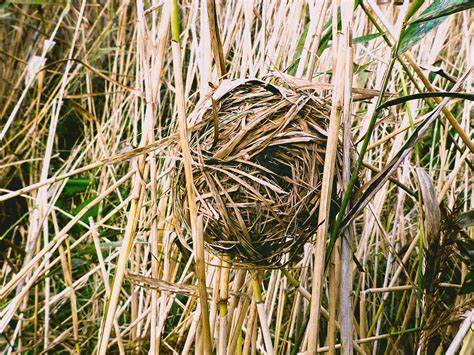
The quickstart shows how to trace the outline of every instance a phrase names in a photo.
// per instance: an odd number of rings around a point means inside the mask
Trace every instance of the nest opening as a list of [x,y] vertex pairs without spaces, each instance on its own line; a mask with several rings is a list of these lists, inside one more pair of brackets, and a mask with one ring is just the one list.
[[[309,240],[316,231],[321,180],[327,137],[329,106],[326,100],[304,93],[295,92],[257,80],[237,80],[223,83],[211,97],[199,103],[189,117],[190,132],[190,145],[193,162],[193,176],[199,213],[204,219],[204,237],[207,247],[216,253],[229,255],[237,262],[259,266],[278,265],[285,254],[288,262],[299,255],[305,242]],[[178,167],[175,178],[175,205],[180,223],[189,230],[188,206],[183,169]],[[339,181],[341,159],[338,151],[335,180]]]

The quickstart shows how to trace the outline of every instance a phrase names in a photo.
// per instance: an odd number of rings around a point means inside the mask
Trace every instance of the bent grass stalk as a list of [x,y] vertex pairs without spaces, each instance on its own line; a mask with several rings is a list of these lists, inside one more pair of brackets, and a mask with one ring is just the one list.
[[182,68],[181,61],[179,13],[177,0],[174,0],[172,21],[171,25],[172,29],[172,39],[173,65],[176,88],[176,99],[178,111],[178,123],[181,148],[184,162],[185,176],[190,215],[196,276],[198,280],[199,295],[201,310],[201,318],[202,336],[205,354],[212,354],[212,345],[207,298],[205,265],[202,224],[202,219],[198,218],[197,206],[193,184],[192,164],[187,134],[187,128],[183,82],[181,72]]

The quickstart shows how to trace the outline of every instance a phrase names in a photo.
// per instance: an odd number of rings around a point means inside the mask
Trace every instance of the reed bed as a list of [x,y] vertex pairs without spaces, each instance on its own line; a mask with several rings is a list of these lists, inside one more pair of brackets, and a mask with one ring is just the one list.
[[473,239],[472,120],[473,14],[470,2],[456,2],[448,14],[439,8],[439,1],[390,2],[376,1],[118,1],[81,2],[9,1],[0,3],[0,348],[5,353],[179,353],[253,354],[342,353],[471,353],[473,348]]

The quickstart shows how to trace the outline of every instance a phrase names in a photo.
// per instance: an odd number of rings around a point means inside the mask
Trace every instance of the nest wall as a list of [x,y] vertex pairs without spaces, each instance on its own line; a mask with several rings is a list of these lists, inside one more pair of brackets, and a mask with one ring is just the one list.
[[[193,176],[199,214],[203,217],[205,245],[215,253],[229,255],[237,262],[255,265],[278,265],[285,255],[285,261],[295,260],[301,252],[303,245],[314,235],[317,225],[321,180],[326,149],[330,105],[326,99],[303,92],[297,92],[256,80],[225,81],[211,96],[200,102],[189,116],[190,146],[193,163]],[[188,209],[183,166],[178,166],[174,178],[174,199],[177,216],[184,237],[191,235],[189,226]],[[334,182],[337,186],[340,180],[341,155],[339,151]]]

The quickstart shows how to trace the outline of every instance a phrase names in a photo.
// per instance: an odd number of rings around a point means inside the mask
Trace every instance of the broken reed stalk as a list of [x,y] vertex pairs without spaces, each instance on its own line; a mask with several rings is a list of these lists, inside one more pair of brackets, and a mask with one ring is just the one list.
[[178,126],[182,156],[185,173],[186,189],[193,244],[193,253],[195,261],[195,271],[198,282],[199,297],[201,308],[201,323],[203,342],[203,349],[205,354],[212,354],[212,348],[206,287],[206,277],[204,253],[204,245],[202,223],[202,219],[198,217],[198,209],[194,189],[192,166],[192,160],[188,141],[184,89],[182,75],[182,70],[180,40],[179,10],[177,0],[173,1],[173,13],[171,25],[172,33],[173,70],[175,79],[176,91],[176,100],[178,112]]
[[[214,56],[219,75],[222,78],[226,76],[227,72],[222,44],[218,22],[215,0],[206,0],[207,8],[208,19],[209,29],[211,40],[211,46]],[[201,5],[204,6],[204,3]]]

